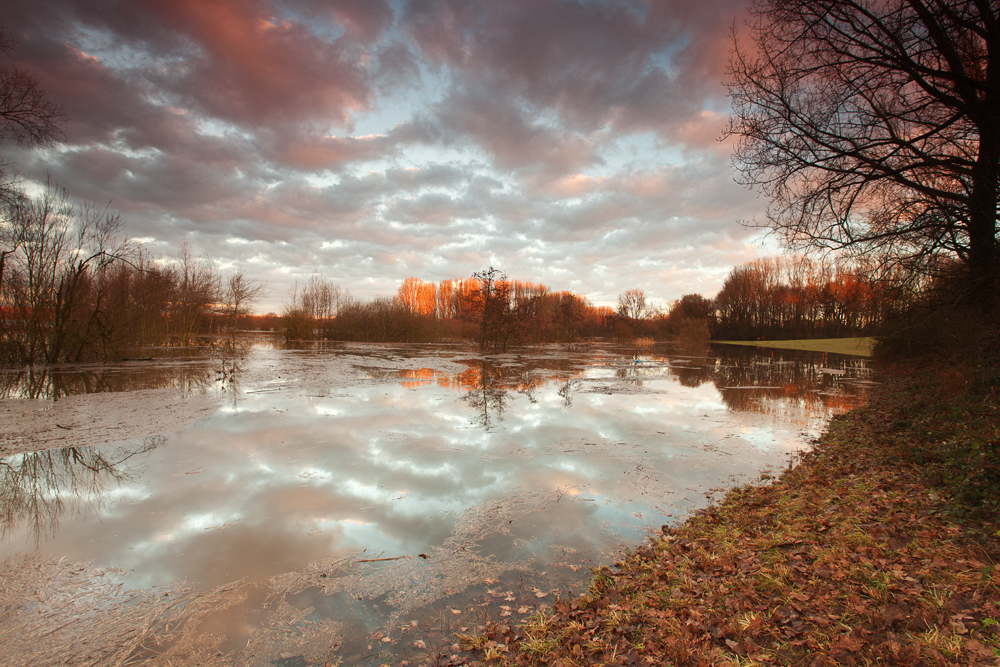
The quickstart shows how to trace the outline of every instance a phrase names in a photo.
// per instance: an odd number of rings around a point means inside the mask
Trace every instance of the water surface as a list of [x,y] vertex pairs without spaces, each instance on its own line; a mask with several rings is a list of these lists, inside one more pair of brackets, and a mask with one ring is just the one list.
[[[376,664],[415,644],[407,639],[432,614],[472,624],[473,609],[518,618],[555,597],[579,592],[594,566],[612,561],[621,548],[705,505],[714,491],[782,467],[818,435],[829,416],[862,400],[869,372],[858,358],[720,346],[694,352],[658,347],[637,352],[596,344],[571,351],[550,346],[488,356],[463,346],[335,345],[301,350],[258,348],[250,352],[235,375],[220,373],[213,359],[172,359],[118,367],[78,367],[0,374],[5,397],[30,397],[42,404],[70,394],[174,387],[178,392],[219,394],[220,407],[212,417],[176,432],[95,448],[71,448],[9,457],[0,461],[2,515],[0,557],[59,558],[126,570],[124,585],[145,590],[183,582],[199,591],[233,590],[234,599],[191,625],[194,635],[213,634],[219,652],[255,664],[308,664],[338,655],[349,664]],[[288,627],[313,628],[279,651],[272,616],[285,614]]]

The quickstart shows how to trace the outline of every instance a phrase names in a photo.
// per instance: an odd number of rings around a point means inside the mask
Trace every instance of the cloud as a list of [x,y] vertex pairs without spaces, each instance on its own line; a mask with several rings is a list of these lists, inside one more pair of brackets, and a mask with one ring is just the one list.
[[311,18],[318,18],[328,23],[337,25],[343,29],[347,39],[367,43],[375,42],[392,25],[394,18],[393,6],[386,0],[297,0],[289,5],[302,11]]
[[[80,40],[80,27],[85,27],[84,40],[101,45],[109,60],[114,60],[136,88],[155,95],[222,121],[248,128],[289,124],[307,120],[348,126],[354,114],[369,107],[371,98],[367,69],[371,56],[350,37],[376,38],[392,18],[383,9],[366,15],[358,2],[334,3],[331,11],[312,13],[345,23],[307,23],[284,11],[278,3],[231,0],[147,0],[127,3],[58,3],[45,23],[26,16],[20,30],[28,41],[50,42],[50,35],[57,35],[65,41]],[[52,51],[51,45],[40,44],[40,49]],[[385,3],[372,2],[373,9]]]
[[247,3],[237,0],[206,3],[199,0],[171,0],[156,4],[151,9],[164,23],[189,40],[187,55],[181,64],[153,74],[161,85],[196,105],[213,117],[245,127],[253,127],[319,119],[345,126],[349,125],[352,114],[368,107],[371,96],[362,63],[363,53],[355,53],[337,40],[331,42],[315,34],[307,25],[278,18],[268,11],[247,12]]
[[553,110],[568,127],[587,132],[610,126],[625,132],[657,131],[670,140],[703,140],[698,136],[676,134],[674,123],[720,101],[723,92],[718,85],[724,75],[729,27],[744,3],[734,0],[694,3],[683,0],[668,2],[571,2],[564,0],[511,0],[501,3],[482,3],[471,0],[418,0],[407,5],[406,24],[416,42],[431,61],[454,69],[467,87],[487,79],[497,100],[521,99],[540,109]]
[[532,111],[520,107],[511,100],[497,95],[495,89],[480,86],[474,89],[470,87],[454,91],[438,106],[438,120],[453,142],[458,137],[468,138],[490,154],[499,168],[506,170],[526,169],[562,173],[599,163],[600,159],[588,138],[559,127],[532,121]]
[[516,277],[577,291],[601,302],[637,284],[667,300],[692,291],[709,291],[731,262],[753,257],[752,234],[734,222],[757,214],[763,204],[733,182],[728,145],[716,141],[728,119],[723,80],[730,27],[743,11],[743,0],[509,0],[494,3],[471,0],[120,0],[50,0],[40,3],[5,3],[0,19],[17,39],[17,63],[33,72],[66,115],[64,144],[38,153],[5,146],[5,153],[28,179],[43,180],[47,172],[77,198],[110,203],[123,212],[130,235],[157,239],[156,251],[172,255],[183,238],[225,267],[242,261],[271,282],[270,309],[277,309],[287,287],[315,270],[325,273],[364,297],[392,290],[408,274],[431,280],[468,275],[492,263]]

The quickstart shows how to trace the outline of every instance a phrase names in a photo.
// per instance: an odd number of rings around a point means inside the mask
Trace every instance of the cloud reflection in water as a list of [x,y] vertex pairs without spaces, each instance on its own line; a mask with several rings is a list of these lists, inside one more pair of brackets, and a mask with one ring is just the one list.
[[[125,568],[129,585],[151,587],[183,579],[205,589],[245,578],[249,585],[274,581],[356,553],[409,557],[372,572],[404,573],[412,588],[434,584],[417,554],[434,555],[439,569],[448,558],[467,571],[466,584],[490,568],[535,568],[571,588],[584,582],[590,565],[609,560],[619,545],[638,541],[648,526],[659,527],[705,504],[708,490],[755,475],[764,465],[781,466],[818,431],[829,414],[857,398],[843,387],[850,376],[821,372],[831,360],[764,359],[741,349],[684,357],[675,354],[619,355],[600,349],[578,352],[546,348],[482,359],[465,351],[453,356],[426,348],[346,346],[338,351],[256,350],[229,405],[204,422],[168,436],[162,445],[144,454],[142,477],[115,476],[117,502],[96,503],[97,512],[67,516],[38,548],[38,554]],[[6,527],[3,555],[17,554],[30,541],[32,521]],[[75,493],[70,486],[50,493]]]

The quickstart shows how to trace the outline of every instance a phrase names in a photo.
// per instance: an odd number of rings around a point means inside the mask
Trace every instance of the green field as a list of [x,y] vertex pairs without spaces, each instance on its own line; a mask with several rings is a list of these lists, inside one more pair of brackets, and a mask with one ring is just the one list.
[[712,343],[760,347],[814,351],[870,357],[876,339],[872,337],[854,337],[848,338],[786,340],[722,341],[711,341]]

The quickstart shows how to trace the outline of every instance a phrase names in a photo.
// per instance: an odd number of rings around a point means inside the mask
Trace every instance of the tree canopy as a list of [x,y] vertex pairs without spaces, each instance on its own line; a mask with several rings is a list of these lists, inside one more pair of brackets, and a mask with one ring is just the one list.
[[1000,264],[997,236],[998,185],[1000,181],[1000,4],[989,0],[752,0],[748,44],[736,30],[729,66],[729,90],[734,112],[726,137],[736,138],[734,161],[746,185],[758,188],[771,198],[766,223],[794,248],[840,249],[882,258],[884,265],[903,263],[922,271],[953,265],[963,267],[967,294],[979,303],[997,304]]

